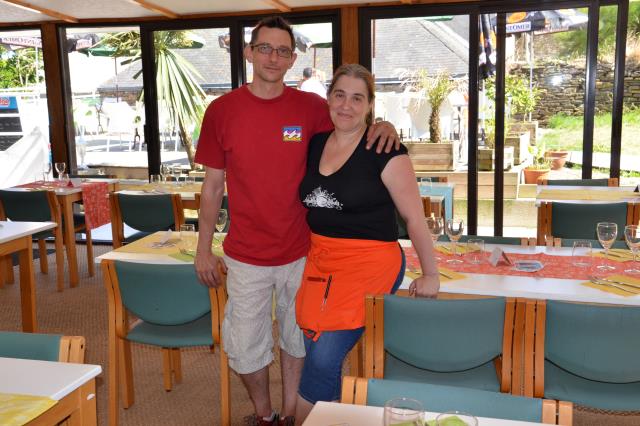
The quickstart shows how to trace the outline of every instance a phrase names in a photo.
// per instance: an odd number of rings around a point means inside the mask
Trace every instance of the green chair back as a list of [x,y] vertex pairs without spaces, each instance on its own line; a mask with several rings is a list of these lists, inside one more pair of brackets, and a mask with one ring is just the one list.
[[384,347],[387,353],[403,362],[419,368],[437,372],[458,372],[474,368],[487,363],[501,354],[504,323],[505,298],[435,300],[433,299],[416,299],[389,295],[384,297]]
[[52,221],[50,206],[48,200],[47,191],[28,191],[0,190],[0,198],[7,218],[12,221],[21,221],[26,222],[31,221],[35,222]]
[[608,178],[601,178],[597,179],[561,179],[547,180],[547,185],[556,186],[609,186],[609,182]]
[[568,303],[548,300],[546,310],[545,358],[557,366],[570,373],[592,381],[612,383],[625,383],[640,382],[640,307],[599,306],[593,305]]
[[139,231],[150,233],[175,228],[175,221],[172,199],[170,194],[147,195],[127,194],[117,193],[123,223]]
[[159,325],[179,325],[191,322],[210,312],[211,308],[208,288],[199,283],[193,265],[156,265],[116,261],[115,265],[123,304],[131,312],[139,318],[146,322]]
[[627,203],[623,202],[619,203],[589,204],[573,203],[552,202],[551,234],[555,237],[571,239],[597,239],[596,232],[596,226],[598,222],[615,222],[618,226],[618,239],[624,236],[623,235],[627,220]]
[[542,400],[537,398],[530,398],[476,389],[424,383],[389,380],[369,379],[367,389],[367,405],[374,406],[384,406],[386,401],[399,396],[411,398],[421,402],[425,410],[433,412],[460,411],[480,417],[487,417],[520,421],[537,422],[542,422]]
[[0,357],[40,360],[47,361],[59,361],[59,356],[61,335],[12,332],[0,332]]

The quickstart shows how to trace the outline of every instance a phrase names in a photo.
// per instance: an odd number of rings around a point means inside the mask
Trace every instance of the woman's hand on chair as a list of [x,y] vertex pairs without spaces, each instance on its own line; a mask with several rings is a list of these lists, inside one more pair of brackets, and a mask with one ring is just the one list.
[[412,282],[409,287],[409,292],[410,296],[415,297],[419,297],[434,298],[437,296],[440,286],[439,275],[423,275]]

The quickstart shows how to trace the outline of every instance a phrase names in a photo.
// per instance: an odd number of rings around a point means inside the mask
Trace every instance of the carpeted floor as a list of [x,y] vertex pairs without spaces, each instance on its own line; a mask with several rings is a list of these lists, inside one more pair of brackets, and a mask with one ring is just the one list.
[[[141,426],[170,425],[181,426],[220,425],[218,347],[213,354],[206,348],[182,350],[183,382],[174,386],[172,392],[165,392],[163,388],[160,350],[151,347],[132,344],[135,394],[135,404],[127,410],[120,408],[120,424],[126,426]],[[47,276],[39,273],[39,262],[35,260],[37,296],[37,316],[40,332],[85,336],[87,341],[86,363],[103,365],[103,373],[98,379],[98,419],[100,425],[107,425],[106,410],[107,308],[106,293],[102,281],[100,268],[96,266],[96,276],[88,277],[85,246],[78,245],[78,255],[81,279],[79,287],[59,293],[55,290],[55,260],[53,254],[49,255],[50,272]],[[18,268],[15,267],[16,284],[0,289],[0,330],[21,330],[19,300]],[[640,425],[640,415],[628,416],[615,416],[598,414],[575,410],[574,426],[635,426]],[[243,425],[242,418],[252,413],[252,406],[239,377],[232,375],[231,391],[233,425]],[[273,406],[279,409],[281,398],[281,385],[279,365],[276,359],[270,369]],[[111,246],[94,246],[96,256],[111,250]]]

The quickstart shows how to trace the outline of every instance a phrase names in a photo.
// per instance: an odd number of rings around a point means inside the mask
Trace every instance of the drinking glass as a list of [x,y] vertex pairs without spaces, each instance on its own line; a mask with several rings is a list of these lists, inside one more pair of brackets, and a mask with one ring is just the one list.
[[[640,248],[640,228],[636,225],[626,225],[624,232],[625,240],[627,244],[633,255],[633,262],[637,267],[637,255]],[[636,274],[640,274],[640,270],[635,267],[629,269],[625,269],[624,272],[629,273]]]
[[63,173],[64,173],[66,166],[67,165],[63,162],[56,162],[55,164],[55,168],[58,173],[59,179],[59,180],[63,180],[61,178]]
[[384,426],[399,425],[407,425],[424,426],[424,410],[422,404],[418,401],[410,398],[398,397],[387,401],[384,406]]
[[447,263],[462,263],[462,260],[456,258],[457,255],[456,250],[457,246],[457,242],[461,237],[463,233],[464,229],[464,224],[463,220],[451,219],[446,220],[445,232],[451,241],[452,245],[452,249],[453,259],[447,260]]
[[[425,219],[427,226],[430,232],[431,237],[433,241],[434,247],[439,237],[443,234],[444,230],[444,225],[442,217],[438,217],[432,216]],[[435,259],[440,261],[440,258],[436,256]]]
[[227,224],[228,218],[228,213],[226,209],[220,209],[218,213],[217,219],[215,227],[218,232],[223,232]]
[[160,169],[160,173],[163,182],[166,182],[167,178],[171,173],[171,170],[169,166],[165,164],[161,164]]
[[[597,233],[597,237],[600,243],[605,251],[605,258],[608,262],[609,256],[609,250],[615,241],[617,237],[618,228],[616,223],[608,222],[599,222],[596,229]],[[602,265],[596,267],[602,271],[612,271],[616,269],[616,268],[607,264]]]
[[150,176],[150,180],[149,178],[150,183],[154,186],[158,186],[161,182],[162,184],[162,175],[158,174],[153,174],[151,175]]
[[189,253],[194,253],[196,248],[196,240],[195,225],[191,224],[184,224],[180,226],[180,232],[181,248]]
[[450,411],[439,414],[436,418],[436,426],[458,426],[462,425],[473,426],[477,426],[478,422],[476,417],[470,414],[458,411]]
[[573,242],[572,253],[572,264],[577,267],[584,268],[590,267],[592,260],[592,246],[590,241],[586,240],[578,240]]
[[70,180],[69,174],[65,173],[61,173],[59,176],[60,182],[64,185],[62,186],[66,186],[69,184]]
[[480,238],[471,238],[467,240],[467,255],[468,259],[471,264],[480,264],[483,262],[484,248],[484,240]]
[[187,185],[191,185],[195,184],[196,181],[195,176],[191,176],[187,175],[185,178],[185,184]]

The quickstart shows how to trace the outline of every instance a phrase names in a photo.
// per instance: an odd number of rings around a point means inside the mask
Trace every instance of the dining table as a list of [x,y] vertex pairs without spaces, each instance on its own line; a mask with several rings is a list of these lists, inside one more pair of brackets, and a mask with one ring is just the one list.
[[[384,408],[382,407],[319,401],[315,404],[310,413],[304,422],[303,426],[348,426],[383,425]],[[541,423],[500,419],[481,417],[477,417],[478,422],[478,426],[526,426],[541,425]],[[425,421],[433,421],[440,413],[430,412],[425,412]]]
[[[595,276],[606,278],[617,277],[618,280],[628,280],[631,285],[640,286],[640,276],[629,275],[624,272],[632,257],[605,259],[601,250],[595,248],[589,267],[577,267],[572,264],[572,248],[564,247],[504,245],[486,244],[481,264],[471,264],[464,245],[459,245],[460,256],[455,257],[463,262],[455,265],[446,261],[454,259],[448,242],[437,243],[436,250],[439,257],[440,294],[458,294],[482,296],[494,296],[562,301],[619,305],[640,306],[640,290],[634,291],[635,286],[627,289],[633,292],[622,291],[604,284],[599,285],[590,281]],[[420,273],[418,259],[410,240],[400,240],[407,257],[407,268],[405,277],[399,291],[407,291],[412,280]],[[513,263],[526,260],[542,262],[543,269],[534,272],[518,271]],[[505,253],[511,265],[501,261],[496,267],[489,263],[490,254],[498,248]],[[596,268],[605,262],[613,266],[617,269],[604,275]]]
[[35,285],[35,278],[33,266],[32,235],[47,230],[55,228],[57,224],[53,222],[20,222],[0,221],[0,258],[17,252],[19,260],[22,327],[23,331],[28,332],[37,332]]
[[120,181],[119,191],[124,193],[133,194],[167,194],[172,193],[179,194],[181,198],[183,207],[187,209],[197,210],[199,207],[196,203],[195,193],[200,193],[202,186],[201,182],[190,183],[188,184],[180,182],[149,183],[145,180],[135,180],[129,179]]
[[76,250],[76,243],[74,226],[74,204],[83,202],[86,214],[92,214],[99,219],[87,224],[87,231],[110,222],[108,198],[107,193],[117,191],[119,183],[118,179],[104,178],[88,178],[84,179],[73,179],[65,184],[60,181],[46,182],[41,181],[28,183],[17,187],[9,188],[13,190],[53,190],[60,205],[61,214],[64,225],[63,230],[66,251],[69,268],[69,278],[71,286],[75,287],[79,282],[78,264]]
[[96,400],[96,378],[102,371],[102,367],[97,365],[69,363],[0,357],[0,424],[22,424],[30,426],[44,426],[55,425],[69,417],[65,424],[74,425],[91,426],[97,424]]

